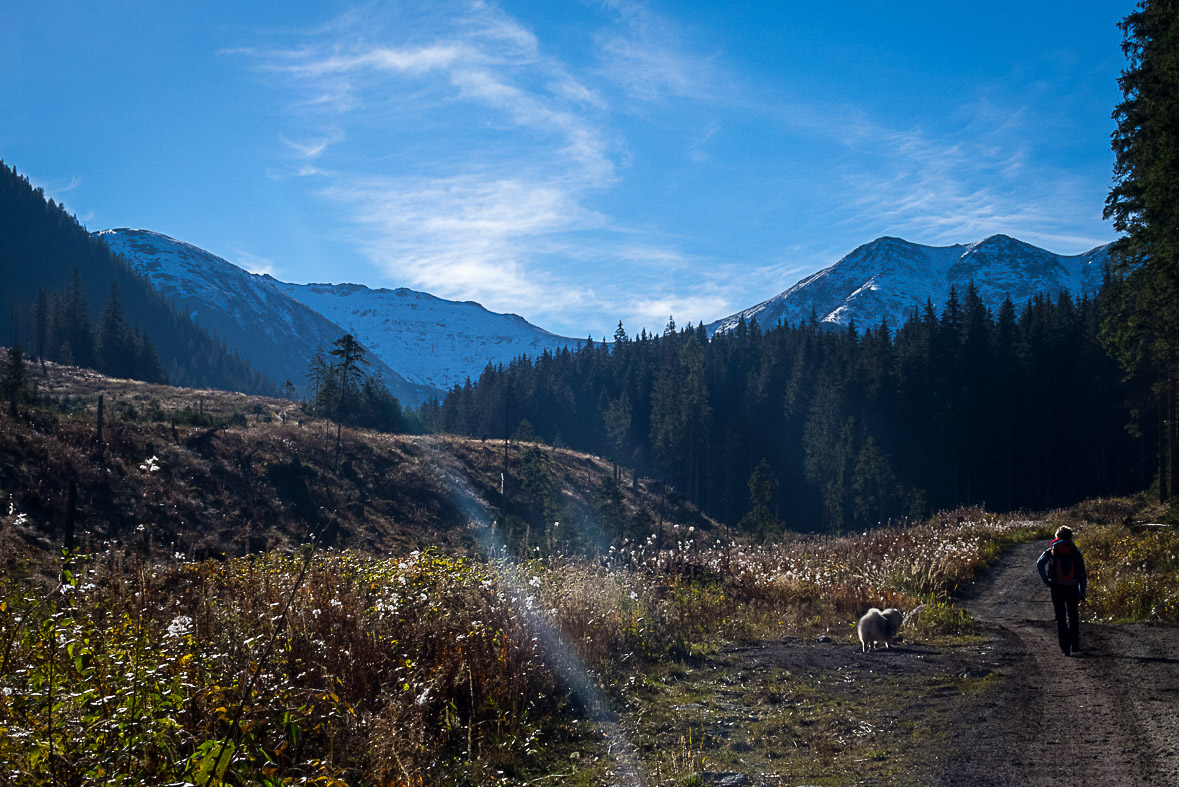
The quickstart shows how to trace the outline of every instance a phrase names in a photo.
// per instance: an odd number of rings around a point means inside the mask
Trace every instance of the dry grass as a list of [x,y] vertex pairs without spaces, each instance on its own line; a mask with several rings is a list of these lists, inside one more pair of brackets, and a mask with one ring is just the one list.
[[[318,554],[298,587],[302,556],[275,552],[227,561],[145,563],[113,549],[92,556],[68,589],[37,598],[27,583],[9,583],[1,614],[7,655],[0,669],[0,764],[10,782],[97,784],[118,771],[144,783],[182,780],[208,768],[227,735],[234,745],[227,778],[285,783],[314,778],[370,783],[479,784],[525,780],[547,771],[546,746],[597,750],[601,741],[580,731],[638,665],[715,646],[732,638],[830,630],[851,637],[850,622],[867,605],[911,606],[923,600],[945,606],[944,595],[995,555],[999,544],[1034,532],[1029,524],[986,519],[768,546],[727,543],[681,526],[675,543],[658,549],[655,538],[620,544],[599,561],[563,555],[520,563],[505,558],[472,561],[449,553],[417,550],[392,559],[332,552]],[[963,625],[946,606],[938,625]]]
[[1103,499],[1085,502],[1066,511],[1056,512],[1051,518],[1053,526],[1067,524],[1074,530],[1076,542],[1084,554],[1089,578],[1088,594],[1084,608],[1086,616],[1094,620],[1179,622],[1179,530],[1166,523],[1173,514],[1167,509],[1140,496],[1136,498]]

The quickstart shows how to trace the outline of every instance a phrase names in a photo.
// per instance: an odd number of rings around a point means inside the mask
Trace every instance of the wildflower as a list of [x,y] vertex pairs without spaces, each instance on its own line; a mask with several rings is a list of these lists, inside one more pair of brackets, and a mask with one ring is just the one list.
[[170,623],[165,632],[165,637],[170,639],[182,637],[192,632],[193,626],[193,621],[191,617],[181,615],[177,617]]

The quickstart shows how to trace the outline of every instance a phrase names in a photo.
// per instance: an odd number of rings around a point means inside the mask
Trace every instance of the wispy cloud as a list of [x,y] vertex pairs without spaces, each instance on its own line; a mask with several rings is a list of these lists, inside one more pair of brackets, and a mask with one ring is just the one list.
[[530,266],[533,254],[546,245],[545,238],[603,226],[606,218],[579,205],[563,184],[520,178],[490,180],[475,175],[446,178],[374,179],[330,186],[322,194],[345,205],[362,230],[354,239],[374,263],[412,285],[443,297],[463,299],[476,295],[489,307],[510,311],[553,295],[552,288],[568,286],[552,281],[551,275]]
[[716,85],[714,58],[693,53],[683,44],[677,28],[668,20],[639,3],[628,0],[607,0],[602,4],[617,14],[618,24],[602,30],[595,36],[599,57],[599,73],[618,85],[632,98],[645,102],[658,101],[669,97],[688,98],[702,98],[711,95]]
[[934,132],[918,128],[898,130],[862,120],[852,125],[843,142],[858,156],[840,169],[849,195],[843,210],[845,224],[859,225],[924,243],[945,244],[974,241],[992,234],[1005,233],[1067,253],[1083,251],[1106,241],[1099,236],[1064,231],[1060,228],[1079,225],[1078,207],[1102,204],[1094,183],[1044,164],[1034,164],[1019,107],[1004,112],[982,103],[963,107],[964,121],[956,128]]
[[[629,94],[643,100],[690,93],[695,74],[688,55],[654,41],[670,29],[638,5],[618,6],[606,31],[596,37],[587,32],[586,45],[605,44],[610,65],[580,70],[547,51],[532,31],[491,2],[451,5],[374,28],[371,20],[348,14],[312,33],[302,33],[288,46],[251,47],[232,51],[255,65],[259,74],[290,95],[291,122],[300,127],[280,139],[285,156],[294,162],[284,175],[321,175],[316,193],[336,204],[353,228],[344,234],[390,279],[449,298],[474,299],[503,311],[560,312],[556,304],[591,303],[599,294],[585,281],[585,265],[611,266],[618,243],[585,240],[585,232],[623,233],[595,203],[619,181],[619,165],[630,153],[612,122],[608,94],[622,84]],[[629,259],[631,267],[661,265],[677,254],[672,248]],[[394,141],[387,152],[370,145],[383,133],[429,152],[403,152]]]
[[336,144],[344,140],[345,136],[343,131],[337,128],[333,128],[328,133],[300,141],[289,139],[284,136],[280,136],[281,141],[295,158],[302,159],[313,159],[322,155],[330,145]]
[[235,264],[251,273],[275,275],[277,270],[275,261],[269,258],[256,255],[246,251],[238,249],[234,253],[234,260]]

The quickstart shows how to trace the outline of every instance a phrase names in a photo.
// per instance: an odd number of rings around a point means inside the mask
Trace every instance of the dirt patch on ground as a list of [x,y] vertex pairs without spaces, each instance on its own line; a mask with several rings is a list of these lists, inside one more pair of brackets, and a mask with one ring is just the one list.
[[665,665],[627,693],[628,710],[620,721],[652,785],[689,784],[761,785],[934,784],[941,778],[942,761],[931,752],[944,752],[953,745],[954,723],[963,702],[977,702],[998,678],[992,670],[978,667],[989,648],[981,642],[950,648],[906,641],[888,650],[863,653],[849,630],[827,643],[794,639],[748,643],[701,659]]

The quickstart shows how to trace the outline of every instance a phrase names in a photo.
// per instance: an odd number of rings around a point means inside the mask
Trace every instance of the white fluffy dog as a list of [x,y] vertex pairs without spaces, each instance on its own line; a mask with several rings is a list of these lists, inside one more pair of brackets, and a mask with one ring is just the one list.
[[883,611],[876,608],[871,608],[860,619],[857,625],[857,632],[862,645],[862,652],[867,652],[870,648],[874,650],[879,642],[887,648],[891,648],[891,643],[898,633],[903,620],[902,614],[898,609],[890,608]]

